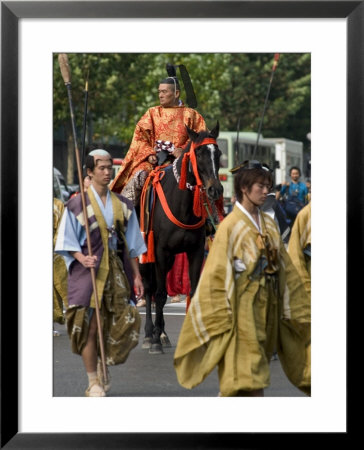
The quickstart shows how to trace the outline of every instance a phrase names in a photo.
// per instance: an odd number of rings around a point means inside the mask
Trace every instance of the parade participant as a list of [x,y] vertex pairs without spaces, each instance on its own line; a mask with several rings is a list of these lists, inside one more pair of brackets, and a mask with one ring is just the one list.
[[[63,257],[54,252],[53,257],[53,321],[60,324],[65,324],[64,310],[67,306],[67,270]],[[53,206],[53,246],[56,243],[58,227],[64,211],[64,203],[59,199],[54,197]],[[54,336],[59,336],[59,332],[54,329]]]
[[307,203],[308,190],[306,184],[299,181],[301,174],[301,170],[297,167],[293,167],[290,169],[290,173],[291,181],[289,182],[283,183],[280,191],[275,195],[278,201],[282,196],[284,199],[283,205],[288,217],[291,221],[291,226],[295,219],[297,214]]
[[260,211],[260,206],[264,203],[272,185],[272,174],[257,161],[249,161],[236,173],[234,182],[236,201],[232,212],[220,223],[204,266],[199,283],[182,327],[174,357],[174,364],[179,383],[186,388],[192,388],[201,383],[217,365],[220,387],[220,396],[263,396],[264,390],[270,383],[269,365],[273,352],[277,348],[282,367],[290,381],[304,392],[310,396],[310,300],[286,251],[275,221],[268,215]]
[[112,171],[112,158],[106,150],[95,149],[86,157],[86,170],[91,179],[91,185],[85,194],[89,225],[92,256],[88,254],[81,195],[76,196],[68,202],[60,224],[55,250],[64,256],[68,270],[68,307],[66,313],[67,328],[73,352],[81,355],[89,380],[86,396],[95,397],[103,397],[110,386],[103,384],[101,365],[98,356],[99,349],[95,308],[95,298],[89,269],[94,268],[96,272],[96,285],[100,306],[100,318],[104,339],[106,362],[108,366],[124,363],[130,352],[138,343],[140,324],[140,316],[130,299],[134,298],[133,288],[138,296],[143,295],[143,287],[139,271],[137,257],[146,250],[134,208],[130,201],[109,191],[108,186]]
[[262,204],[261,210],[265,212],[271,216],[276,222],[280,231],[281,237],[284,243],[286,244],[288,243],[291,229],[290,225],[290,221],[287,216],[284,210],[279,201],[276,200],[276,193],[272,190],[267,196],[267,198],[263,205]]
[[137,207],[141,191],[147,176],[157,162],[156,155],[156,149],[164,144],[168,147],[171,154],[175,157],[179,157],[188,140],[186,125],[191,129],[198,132],[207,128],[202,116],[195,110],[184,105],[180,99],[180,87],[178,77],[174,76],[161,80],[158,90],[160,105],[148,109],[139,121],[136,126],[131,144],[118,173],[110,186],[111,190],[122,194],[133,201]]
[[[202,116],[195,110],[187,106],[180,100],[181,88],[175,70],[168,64],[167,69],[170,76],[162,80],[159,85],[158,92],[160,105],[148,109],[139,121],[136,126],[130,147],[115,178],[109,188],[114,192],[120,193],[133,202],[138,212],[141,192],[149,173],[158,163],[157,155],[167,150],[172,157],[178,158],[182,154],[182,149],[188,142],[187,126],[196,132],[206,129],[206,125]],[[140,299],[137,306],[145,306],[145,299]]]
[[295,265],[297,270],[300,275],[305,288],[308,294],[311,295],[311,201],[297,215],[288,244],[288,252],[294,265]]

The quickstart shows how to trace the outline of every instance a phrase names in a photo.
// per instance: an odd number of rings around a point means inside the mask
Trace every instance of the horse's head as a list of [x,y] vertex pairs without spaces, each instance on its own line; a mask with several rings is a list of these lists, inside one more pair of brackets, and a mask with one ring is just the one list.
[[[217,122],[215,128],[209,132],[210,131],[202,131],[198,133],[190,129],[186,125],[187,132],[192,143],[194,143],[198,173],[205,188],[209,199],[213,201],[217,200],[223,194],[223,188],[219,179],[218,173],[220,165],[220,160],[221,152],[216,142],[219,132],[219,122]],[[215,142],[210,143],[204,142],[210,138]]]

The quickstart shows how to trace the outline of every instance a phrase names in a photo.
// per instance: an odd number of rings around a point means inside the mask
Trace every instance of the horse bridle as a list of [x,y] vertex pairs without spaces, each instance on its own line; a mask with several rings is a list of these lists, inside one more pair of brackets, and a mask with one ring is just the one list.
[[[187,153],[188,157],[192,152],[195,152],[196,148],[197,148],[203,145],[208,145],[210,144],[217,145],[217,141],[213,138],[207,137],[202,140],[202,141],[197,144],[198,143],[191,142],[191,145],[189,150]],[[178,173],[177,166],[178,162],[181,157],[183,158],[186,154],[184,154],[179,157],[175,159],[172,166],[175,179],[179,186],[180,182],[181,177]],[[201,187],[201,183],[200,178],[197,171],[197,167],[194,167],[194,168],[193,172],[198,182],[196,183],[199,185],[200,189],[205,189],[203,185]],[[186,181],[185,189],[192,191],[195,189],[196,185],[192,185]]]
[[[179,184],[181,176],[178,174],[177,164],[180,157],[179,157],[175,159],[172,166],[173,170],[173,172],[175,179],[177,183],[178,184]],[[189,184],[191,183],[186,182],[186,188],[192,191],[195,187],[196,186]]]

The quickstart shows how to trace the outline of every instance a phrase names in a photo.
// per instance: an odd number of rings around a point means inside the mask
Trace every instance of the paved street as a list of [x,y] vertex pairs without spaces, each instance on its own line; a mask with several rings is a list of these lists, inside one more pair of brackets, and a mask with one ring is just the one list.
[[[164,309],[165,313],[166,331],[172,344],[172,348],[165,348],[163,355],[150,355],[147,350],[141,348],[144,335],[145,308],[138,308],[142,318],[141,334],[138,346],[133,350],[125,364],[109,368],[112,379],[112,387],[107,396],[120,397],[216,397],[219,391],[217,371],[213,371],[202,384],[191,390],[179,386],[173,366],[173,357],[179,333],[185,314],[185,303],[170,304],[169,299]],[[54,388],[53,395],[57,397],[71,397],[84,396],[84,392],[87,385],[87,378],[80,356],[72,354],[70,348],[69,340],[64,326],[55,324],[54,329],[60,331],[60,336],[53,338],[54,344]],[[282,371],[279,360],[271,361],[271,386],[265,390],[265,396],[276,397],[298,397],[304,395],[289,382]]]

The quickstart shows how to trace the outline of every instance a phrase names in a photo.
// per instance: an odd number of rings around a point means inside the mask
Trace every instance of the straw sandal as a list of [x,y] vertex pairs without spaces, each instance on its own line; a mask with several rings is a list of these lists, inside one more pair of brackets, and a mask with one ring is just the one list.
[[144,298],[140,298],[142,299],[139,299],[136,305],[138,307],[142,307],[146,306],[146,300]]
[[105,397],[106,395],[105,391],[103,387],[98,378],[96,378],[90,385],[85,392],[86,397]]

